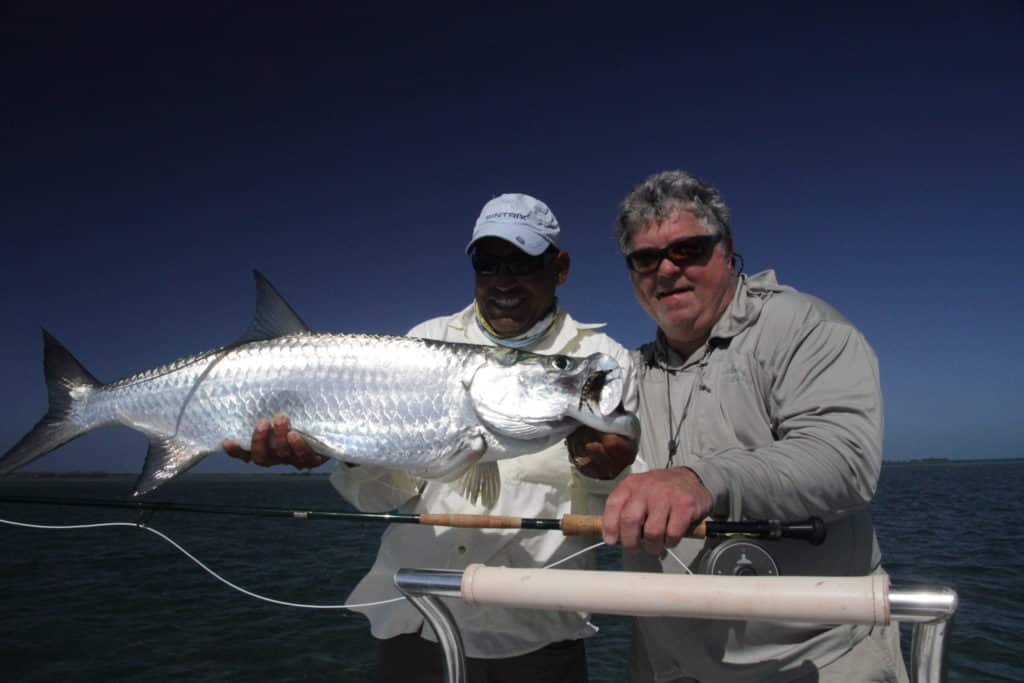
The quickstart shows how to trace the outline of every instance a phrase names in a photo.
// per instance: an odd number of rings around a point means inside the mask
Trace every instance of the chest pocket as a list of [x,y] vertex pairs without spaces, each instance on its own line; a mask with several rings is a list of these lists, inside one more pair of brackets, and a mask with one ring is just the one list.
[[699,452],[703,454],[730,447],[756,448],[774,442],[774,436],[766,400],[768,380],[764,371],[753,356],[746,354],[727,353],[719,356],[712,355],[705,369],[704,388],[699,388],[695,397],[699,427],[697,436]]

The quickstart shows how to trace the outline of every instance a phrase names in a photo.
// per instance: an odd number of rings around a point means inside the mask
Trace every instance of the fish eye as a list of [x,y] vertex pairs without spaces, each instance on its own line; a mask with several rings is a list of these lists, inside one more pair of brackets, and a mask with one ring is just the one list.
[[550,362],[553,367],[559,370],[565,370],[571,368],[573,364],[569,358],[565,356],[553,356]]

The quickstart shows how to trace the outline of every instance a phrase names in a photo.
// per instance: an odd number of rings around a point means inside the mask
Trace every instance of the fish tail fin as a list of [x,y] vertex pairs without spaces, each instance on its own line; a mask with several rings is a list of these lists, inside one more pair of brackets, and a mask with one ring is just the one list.
[[90,430],[94,425],[81,423],[75,419],[75,406],[82,392],[97,388],[101,385],[62,344],[47,331],[43,329],[44,349],[44,370],[49,399],[49,410],[30,431],[0,458],[0,475],[5,475],[27,464]]

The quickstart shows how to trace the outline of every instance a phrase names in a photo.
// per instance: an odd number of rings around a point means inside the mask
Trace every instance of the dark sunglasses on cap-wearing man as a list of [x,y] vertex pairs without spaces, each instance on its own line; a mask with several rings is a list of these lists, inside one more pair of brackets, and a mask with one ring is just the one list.
[[624,257],[628,267],[636,273],[644,274],[656,271],[663,260],[667,258],[674,264],[679,267],[704,260],[717,243],[722,239],[721,233],[711,235],[700,235],[677,240],[660,249],[652,248],[642,248],[629,253]]
[[478,275],[491,276],[498,275],[501,271],[514,276],[530,275],[537,272],[549,265],[558,253],[556,247],[550,247],[540,255],[534,256],[523,253],[500,256],[482,253],[475,248],[471,254],[471,261],[473,269]]

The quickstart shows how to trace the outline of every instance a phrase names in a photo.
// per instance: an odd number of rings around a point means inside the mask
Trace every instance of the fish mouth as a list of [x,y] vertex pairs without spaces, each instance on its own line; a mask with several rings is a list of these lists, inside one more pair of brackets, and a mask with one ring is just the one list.
[[600,398],[607,378],[608,372],[599,372],[592,375],[586,380],[582,389],[579,407],[582,408],[586,405],[600,405]]
[[600,432],[620,434],[630,439],[638,439],[640,432],[639,420],[631,413],[627,413],[619,409],[624,389],[625,372],[612,357],[599,353],[591,356],[588,360],[587,376],[582,385],[579,404],[569,408],[567,417],[579,424],[585,425]]
[[587,410],[601,416],[608,416],[615,410],[620,403],[623,389],[623,374],[621,369],[615,361],[609,357],[605,356],[594,359],[592,371],[585,381],[580,394],[579,410]]

